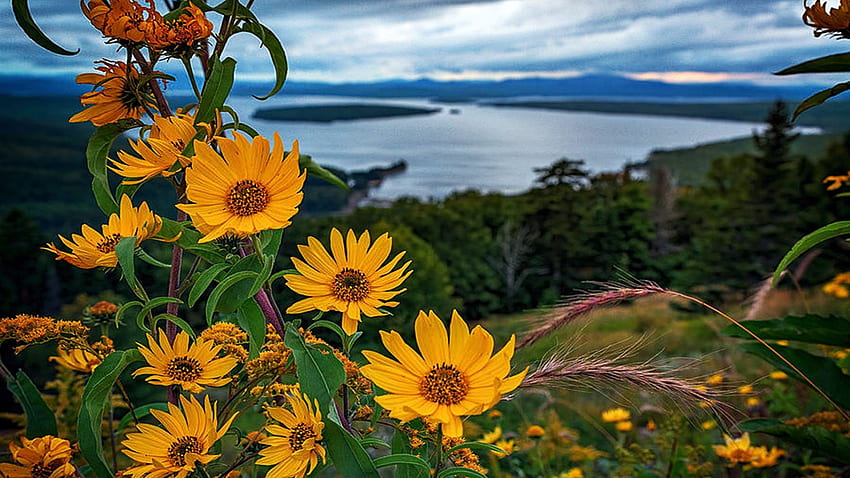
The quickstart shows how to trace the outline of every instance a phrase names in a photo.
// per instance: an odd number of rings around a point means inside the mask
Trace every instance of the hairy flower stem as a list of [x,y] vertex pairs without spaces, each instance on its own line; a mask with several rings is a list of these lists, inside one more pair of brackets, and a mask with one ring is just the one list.
[[[167,117],[173,115],[156,78],[151,78],[148,83],[156,101],[160,116]],[[149,75],[153,74],[153,70],[143,54],[139,50],[133,49],[133,55],[137,63],[138,63],[144,74]]]
[[[168,297],[177,298],[179,297],[178,288],[179,288],[183,254],[183,250],[179,245],[175,244],[172,250],[172,254],[168,288]],[[171,321],[166,321],[166,335],[171,343],[177,335],[178,325]],[[168,399],[169,403],[177,404],[179,394],[175,387],[168,387]],[[166,307],[166,313],[177,316],[179,305],[178,303],[168,303]],[[185,212],[178,210],[176,221],[181,222],[186,221],[187,215]],[[181,198],[181,202],[186,199]]]

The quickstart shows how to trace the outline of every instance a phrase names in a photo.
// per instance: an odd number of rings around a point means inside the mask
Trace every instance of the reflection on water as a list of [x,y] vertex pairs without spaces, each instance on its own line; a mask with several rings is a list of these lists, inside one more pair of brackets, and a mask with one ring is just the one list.
[[[285,145],[298,138],[302,153],[311,155],[318,163],[353,171],[388,165],[400,159],[408,161],[408,172],[389,178],[369,196],[378,199],[394,199],[402,196],[443,197],[453,191],[468,189],[514,193],[530,188],[535,176],[532,169],[546,166],[563,157],[585,160],[588,168],[595,172],[618,169],[626,162],[642,161],[654,149],[666,149],[749,135],[762,125],[743,122],[553,111],[519,108],[502,108],[465,104],[439,104],[420,99],[381,100],[356,98],[283,97],[261,102],[248,98],[234,98],[232,102],[245,120],[263,134],[279,131]],[[256,108],[282,105],[349,102],[382,103],[443,108],[440,113],[420,116],[329,123],[273,122],[249,118]],[[460,110],[455,114],[449,113],[452,108]]]

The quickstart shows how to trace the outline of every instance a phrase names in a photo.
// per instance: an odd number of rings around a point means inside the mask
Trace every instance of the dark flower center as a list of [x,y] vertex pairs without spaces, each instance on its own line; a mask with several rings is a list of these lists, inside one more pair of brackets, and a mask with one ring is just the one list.
[[226,196],[226,204],[229,210],[234,214],[238,216],[250,216],[261,212],[266,208],[270,201],[270,196],[267,188],[263,185],[252,180],[247,179],[238,181],[230,190]]
[[104,239],[95,246],[97,250],[105,254],[114,251],[115,247],[122,237],[119,233],[115,233],[104,237]]
[[166,370],[166,374],[170,377],[176,380],[186,382],[194,382],[201,377],[203,370],[200,363],[195,359],[184,357],[174,357],[168,364]]
[[464,374],[456,369],[453,365],[444,363],[435,366],[420,380],[419,385],[420,392],[425,399],[443,405],[451,405],[459,403],[464,399],[469,391],[469,384]]
[[295,451],[301,450],[305,441],[311,438],[316,438],[317,436],[311,424],[301,422],[291,429],[291,433],[289,437],[289,443],[292,450]]
[[171,444],[168,450],[168,456],[175,465],[182,467],[187,465],[185,457],[188,453],[202,454],[204,450],[202,444],[198,438],[194,436],[184,436]]
[[367,297],[370,291],[370,285],[366,276],[363,272],[349,268],[345,268],[332,279],[331,288],[332,292],[336,298],[345,301],[360,301]]

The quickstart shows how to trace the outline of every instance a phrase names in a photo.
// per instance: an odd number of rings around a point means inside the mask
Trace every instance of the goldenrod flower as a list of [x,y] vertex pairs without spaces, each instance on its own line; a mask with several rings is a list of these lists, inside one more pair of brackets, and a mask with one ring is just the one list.
[[633,423],[628,420],[624,420],[626,421],[620,421],[615,424],[615,429],[619,431],[626,432],[631,431],[633,427]]
[[121,40],[125,42],[138,43],[144,42],[149,31],[153,29],[155,23],[163,21],[161,15],[152,8],[144,6],[133,0],[110,0],[107,4],[106,0],[90,0],[86,2],[81,0],[81,7],[84,15],[90,20],[91,24],[105,36],[115,40]]
[[781,371],[774,371],[769,374],[770,378],[774,380],[784,380],[788,379],[788,375],[785,372]]
[[496,426],[493,431],[485,433],[479,441],[485,443],[492,444],[496,442],[497,440],[501,438],[502,434],[502,427]]
[[255,462],[260,465],[274,465],[265,476],[269,478],[301,478],[315,468],[319,459],[325,462],[325,449],[318,443],[322,439],[323,423],[318,401],[311,402],[307,394],[288,394],[286,398],[291,410],[279,407],[271,407],[267,409],[269,416],[277,423],[265,427],[269,436],[259,442],[267,447],[260,451],[261,458]]
[[582,469],[577,467],[573,467],[566,472],[561,473],[558,478],[584,478],[584,475]]
[[86,308],[83,312],[83,322],[91,326],[96,326],[114,324],[116,314],[119,308],[116,304],[106,301],[98,301],[98,302]]
[[716,428],[717,425],[715,421],[711,420],[709,420],[701,423],[701,425],[700,425],[702,429],[707,431]]
[[503,458],[508,455],[512,454],[516,449],[516,445],[515,440],[511,439],[503,439],[496,442],[495,441],[495,445],[503,451],[501,452],[491,451],[491,453],[499,459]]
[[76,76],[76,82],[80,84],[89,84],[101,89],[84,93],[80,98],[81,104],[87,108],[69,118],[70,123],[90,121],[96,126],[101,126],[119,121],[123,119],[140,119],[146,108],[155,108],[155,102],[147,96],[148,86],[140,82],[140,75],[134,66],[119,62],[114,62],[102,60],[103,66],[95,68],[103,74],[93,73],[86,73]]
[[204,397],[203,406],[193,397],[188,398],[180,396],[180,409],[174,404],[168,403],[168,411],[151,410],[151,414],[162,424],[163,428],[143,423],[137,425],[137,432],[130,433],[122,443],[124,447],[123,453],[136,462],[134,466],[124,471],[124,475],[136,478],[163,478],[167,477],[184,478],[194,471],[197,463],[206,465],[220,456],[216,454],[208,454],[209,449],[225,434],[236,416],[232,416],[219,427],[216,406],[210,403],[209,397]]
[[300,191],[307,176],[300,171],[297,141],[293,143],[292,151],[284,157],[284,151],[279,135],[274,133],[274,147],[270,150],[269,140],[259,135],[251,141],[238,131],[232,140],[222,137],[216,138],[222,154],[218,153],[205,143],[196,140],[192,165],[186,170],[187,198],[193,204],[177,204],[178,208],[188,213],[204,235],[198,242],[208,242],[227,234],[245,236],[265,230],[284,228],[290,224],[291,217],[297,213],[303,195]]
[[246,361],[248,357],[248,352],[243,345],[248,342],[248,334],[236,325],[228,322],[218,322],[201,332],[200,338],[213,343],[213,344],[221,346],[220,352],[225,355],[229,355],[235,358],[240,362]]
[[754,397],[748,397],[746,401],[746,405],[748,408],[757,407],[761,404],[760,400],[758,398]]
[[190,48],[198,41],[205,40],[212,34],[213,24],[205,16],[203,11],[193,4],[186,7],[178,18],[172,21],[162,21],[154,23],[152,28],[145,37],[146,42],[153,50],[163,50],[175,53],[180,53],[171,51]]
[[13,459],[18,464],[0,463],[0,476],[7,478],[63,478],[75,476],[76,470],[70,462],[72,451],[69,440],[48,435],[32,439],[21,438],[22,447],[13,442],[8,445]]
[[139,350],[149,365],[133,371],[133,376],[142,375],[151,375],[146,380],[150,383],[163,386],[178,385],[184,390],[194,393],[203,392],[203,386],[219,387],[230,382],[229,372],[237,365],[237,359],[230,356],[216,358],[221,347],[199,338],[195,343],[190,345],[188,333],[181,331],[176,335],[172,345],[168,339],[164,331],[160,329],[158,342],[151,334],[147,335],[148,347],[138,344]]
[[601,416],[603,421],[607,423],[614,422],[630,420],[631,416],[629,411],[619,407],[603,411]]
[[87,269],[98,267],[115,267],[118,263],[118,259],[114,249],[121,239],[127,237],[135,237],[136,247],[143,241],[154,236],[161,230],[162,220],[158,215],[152,213],[146,202],[142,202],[138,208],[132,206],[129,196],[125,195],[121,197],[119,213],[111,213],[107,224],[103,225],[100,232],[85,224],[81,227],[82,235],[73,234],[69,240],[60,235],[59,239],[71,250],[68,253],[57,248],[54,243],[48,243],[43,249],[57,254],[56,260],[64,260],[77,267]]
[[399,268],[393,270],[405,252],[400,252],[387,262],[393,241],[386,232],[371,243],[369,232],[365,230],[358,239],[353,231],[349,229],[344,244],[341,232],[334,228],[329,236],[332,256],[316,238],[308,236],[308,245],[299,245],[298,248],[304,260],[293,257],[292,262],[300,274],[288,274],[284,276],[290,289],[308,297],[297,302],[288,308],[285,312],[295,314],[317,309],[323,311],[333,310],[342,312],[342,328],[349,335],[356,333],[362,315],[373,317],[386,315],[379,307],[395,307],[399,303],[389,300],[407,289],[394,290],[413,272],[405,269],[411,264],[409,260]]
[[715,386],[719,385],[724,382],[724,377],[723,375],[718,373],[719,374],[714,374],[710,376],[706,379],[706,383],[710,386]]
[[57,347],[57,356],[52,356],[48,358],[66,368],[84,373],[91,373],[102,361],[98,356],[86,350],[74,348],[70,350],[61,345]]
[[390,412],[391,417],[407,422],[421,416],[441,424],[446,437],[460,437],[463,431],[460,416],[480,414],[498,403],[502,395],[517,388],[527,373],[527,368],[516,375],[508,377],[515,346],[514,335],[501,350],[493,354],[493,337],[479,325],[470,332],[466,323],[455,310],[452,315],[449,335],[444,324],[436,314],[420,312],[415,322],[416,340],[421,356],[406,344],[398,332],[380,332],[385,347],[398,360],[394,360],[372,351],[363,351],[363,355],[370,363],[361,368],[362,374],[388,393],[377,397],[375,401]]
[[109,159],[113,165],[108,168],[125,178],[123,184],[138,184],[159,175],[167,177],[176,173],[170,169],[177,163],[184,167],[190,164],[190,159],[183,155],[183,151],[190,142],[198,133],[193,123],[193,117],[185,114],[179,114],[163,118],[157,114],[153,116],[153,124],[147,139],[129,140],[129,144],[141,158],[122,151],[117,152],[119,161]]
[[526,436],[529,438],[536,439],[540,438],[545,435],[545,429],[538,425],[531,425],[526,431]]
[[850,3],[846,0],[841,0],[839,6],[830,8],[827,13],[827,1],[816,0],[811,6],[806,5],[808,1],[804,1],[805,11],[802,18],[805,24],[814,28],[814,35],[818,37],[825,33],[847,38],[850,33]]
[[35,316],[27,314],[19,314],[14,317],[0,319],[0,342],[7,340],[15,340],[24,344],[16,349],[16,353],[28,345],[42,343],[61,338],[71,343],[85,343],[89,328],[78,321],[64,321],[46,317]]

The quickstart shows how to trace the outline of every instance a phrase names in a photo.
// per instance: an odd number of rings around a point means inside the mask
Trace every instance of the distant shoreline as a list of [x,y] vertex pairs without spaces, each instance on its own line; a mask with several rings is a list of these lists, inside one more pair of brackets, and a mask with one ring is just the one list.
[[441,108],[429,108],[406,106],[398,106],[378,104],[358,104],[351,104],[313,105],[285,107],[260,108],[253,114],[253,118],[275,121],[285,121],[318,122],[327,123],[335,121],[346,121],[432,114],[441,111]]

